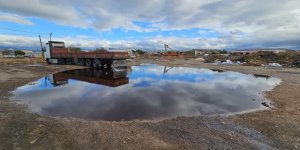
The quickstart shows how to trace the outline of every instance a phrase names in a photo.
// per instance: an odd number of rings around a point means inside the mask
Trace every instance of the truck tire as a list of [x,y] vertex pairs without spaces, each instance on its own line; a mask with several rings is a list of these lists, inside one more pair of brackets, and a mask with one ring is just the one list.
[[63,65],[64,63],[64,59],[63,58],[59,58],[58,60],[58,64]]
[[86,65],[87,67],[91,67],[92,65],[92,60],[90,59],[86,59]]
[[112,64],[107,64],[107,69],[112,69]]
[[112,69],[112,62],[110,61],[106,61],[106,68],[108,69]]
[[46,58],[46,62],[47,64],[51,64],[50,59],[48,58]]
[[105,68],[105,63],[106,62],[102,61],[101,62],[100,68],[103,69]]
[[81,66],[85,66],[85,60],[83,59],[79,59],[79,63]]
[[91,67],[95,68],[99,68],[101,64],[101,61],[98,59],[94,59],[93,62],[93,66]]

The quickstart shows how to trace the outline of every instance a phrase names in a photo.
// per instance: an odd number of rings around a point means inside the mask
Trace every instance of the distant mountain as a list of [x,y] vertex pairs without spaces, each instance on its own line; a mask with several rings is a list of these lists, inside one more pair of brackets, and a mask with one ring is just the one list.
[[235,49],[232,51],[256,51],[271,50],[280,50],[291,51],[294,49],[282,48],[250,48],[248,49]]
[[41,49],[40,47],[14,47],[4,46],[0,46],[0,51],[11,49],[14,50],[29,50],[37,52],[42,50]]

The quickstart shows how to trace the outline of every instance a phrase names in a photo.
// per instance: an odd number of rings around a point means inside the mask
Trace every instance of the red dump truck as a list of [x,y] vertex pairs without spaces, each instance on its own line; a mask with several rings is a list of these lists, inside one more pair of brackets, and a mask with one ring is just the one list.
[[65,43],[64,42],[54,41],[48,41],[47,45],[43,52],[45,61],[49,64],[77,64],[86,66],[91,67],[104,67],[109,68],[117,66],[125,66],[126,64],[126,60],[128,57],[128,52],[126,51],[114,51],[98,52],[94,51],[86,52],[73,52],[69,51],[69,49],[65,47]]

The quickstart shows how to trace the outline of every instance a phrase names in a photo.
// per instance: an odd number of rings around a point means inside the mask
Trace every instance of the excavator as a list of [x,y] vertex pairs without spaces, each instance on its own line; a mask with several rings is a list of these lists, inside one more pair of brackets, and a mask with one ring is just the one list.
[[164,51],[164,56],[178,56],[178,53],[173,50],[173,49],[168,46],[170,45],[164,44],[165,52]]

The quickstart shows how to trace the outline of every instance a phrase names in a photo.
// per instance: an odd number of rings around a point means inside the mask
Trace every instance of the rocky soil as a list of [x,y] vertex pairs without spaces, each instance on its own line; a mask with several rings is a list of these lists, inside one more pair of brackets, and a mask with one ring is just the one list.
[[266,97],[274,102],[275,107],[271,110],[228,116],[213,116],[180,117],[161,120],[141,120],[113,122],[107,121],[92,121],[73,118],[47,117],[32,113],[28,110],[27,106],[14,103],[10,101],[11,93],[14,89],[27,83],[35,80],[48,74],[70,69],[81,68],[80,66],[63,66],[42,64],[41,66],[29,66],[22,64],[4,65],[0,65],[0,150],[5,149],[300,149],[300,69],[282,68],[251,67],[243,66],[216,66],[196,61],[192,59],[186,60],[168,60],[138,59],[130,65],[145,63],[155,63],[170,66],[179,66],[194,67],[235,71],[252,74],[263,74],[281,78],[283,82],[271,91],[266,93]]

